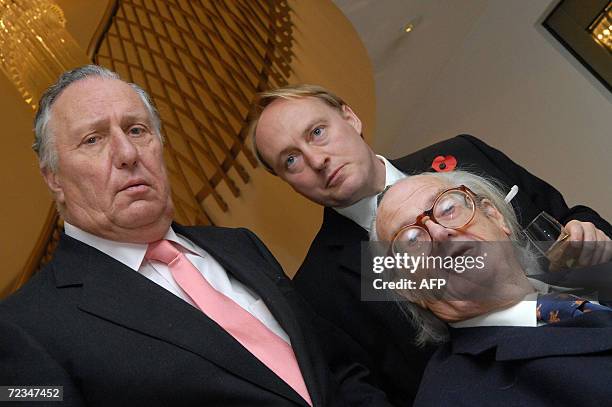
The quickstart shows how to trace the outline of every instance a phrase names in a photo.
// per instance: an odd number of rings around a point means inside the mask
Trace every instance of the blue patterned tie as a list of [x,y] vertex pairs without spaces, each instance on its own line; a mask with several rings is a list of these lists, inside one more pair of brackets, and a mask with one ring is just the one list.
[[537,300],[537,306],[536,310],[537,316],[537,320],[549,323],[553,323],[573,318],[588,312],[599,311],[603,311],[612,312],[611,308],[601,305],[592,303],[575,295],[559,293],[550,293],[552,294],[540,295]]

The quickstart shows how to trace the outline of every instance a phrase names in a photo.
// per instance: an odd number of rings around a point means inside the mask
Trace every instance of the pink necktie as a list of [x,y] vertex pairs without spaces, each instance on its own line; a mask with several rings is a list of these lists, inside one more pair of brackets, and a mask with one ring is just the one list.
[[312,407],[312,402],[302,376],[294,353],[290,345],[269,329],[264,324],[225,295],[214,289],[182,252],[178,250],[168,240],[161,240],[150,244],[144,258],[159,261],[168,265],[171,273],[178,284],[204,313],[230,334],[250,352],[297,392]]

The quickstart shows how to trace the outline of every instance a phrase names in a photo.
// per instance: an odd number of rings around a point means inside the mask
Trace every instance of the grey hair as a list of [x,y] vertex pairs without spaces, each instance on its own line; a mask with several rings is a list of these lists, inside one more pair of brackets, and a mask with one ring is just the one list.
[[[503,191],[505,186],[493,178],[489,178],[466,171],[458,170],[450,172],[439,172],[415,174],[415,176],[424,177],[430,177],[454,186],[464,185],[474,192],[478,197],[489,199],[503,216],[510,231],[510,239],[514,241],[525,241],[525,237],[521,232],[521,228],[511,204],[504,201],[506,195]],[[376,216],[372,223],[370,235],[370,240],[380,241],[376,229]],[[402,183],[405,179],[397,182],[395,185]],[[380,202],[382,205],[384,198]]]
[[[539,269],[538,256],[529,246],[528,240],[523,233],[511,204],[504,201],[505,196],[503,184],[494,179],[481,176],[465,171],[457,170],[457,171],[438,173],[422,173],[417,176],[429,177],[442,181],[451,186],[465,185],[480,198],[479,203],[484,198],[489,200],[503,216],[510,231],[509,239],[514,243],[519,262],[528,275],[537,273]],[[417,332],[415,339],[416,345],[423,346],[430,344],[439,344],[449,341],[448,325],[429,310],[407,300],[401,293],[397,293],[398,304],[403,313],[410,319]],[[372,224],[370,235],[370,240],[379,241],[375,218]],[[397,182],[402,184],[404,180]]]
[[[58,165],[57,152],[55,148],[54,139],[49,127],[49,123],[51,119],[51,109],[57,99],[65,89],[75,82],[90,78],[98,78],[114,80],[122,80],[118,74],[106,68],[97,65],[89,64],[63,73],[56,82],[49,87],[42,96],[39,102],[34,122],[35,139],[32,147],[38,157],[40,167],[56,171]],[[139,86],[133,83],[125,82],[134,89],[145,106],[149,114],[155,134],[163,141],[161,130],[161,123],[158,112],[149,95]]]

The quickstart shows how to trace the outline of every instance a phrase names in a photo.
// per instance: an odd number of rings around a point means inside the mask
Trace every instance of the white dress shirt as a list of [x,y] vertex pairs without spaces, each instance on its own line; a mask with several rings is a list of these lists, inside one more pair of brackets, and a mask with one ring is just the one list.
[[521,301],[516,304],[504,309],[495,311],[462,321],[448,324],[455,328],[502,326],[531,327],[536,327],[540,325],[544,325],[544,323],[538,323],[536,316],[537,299],[538,293],[534,292],[529,294]]
[[[278,323],[263,301],[258,295],[243,284],[229,275],[217,261],[204,250],[182,236],[176,234],[170,227],[164,238],[180,245],[190,251],[186,256],[202,275],[215,289],[231,299],[259,320],[269,329],[290,344],[290,340],[287,334]],[[142,275],[197,308],[194,303],[175,281],[167,265],[154,260],[149,261],[144,258],[149,245],[143,244],[118,242],[105,239],[86,232],[67,222],[64,223],[66,234],[104,253]]]
[[[372,224],[376,214],[377,208],[377,195],[372,195],[374,196],[367,197],[349,206],[342,208],[332,208],[342,215],[352,220],[370,233]],[[385,188],[393,184],[407,176],[394,166],[383,156],[377,155],[377,156],[385,165]]]

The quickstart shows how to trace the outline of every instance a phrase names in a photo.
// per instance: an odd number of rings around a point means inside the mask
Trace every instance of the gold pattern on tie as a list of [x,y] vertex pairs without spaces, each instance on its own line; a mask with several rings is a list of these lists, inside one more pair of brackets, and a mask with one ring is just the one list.
[[24,99],[34,110],[43,91],[58,78],[60,74],[66,70],[88,63],[88,58],[65,28],[66,22],[63,12],[59,6],[49,0],[0,0],[0,70],[10,79]]

